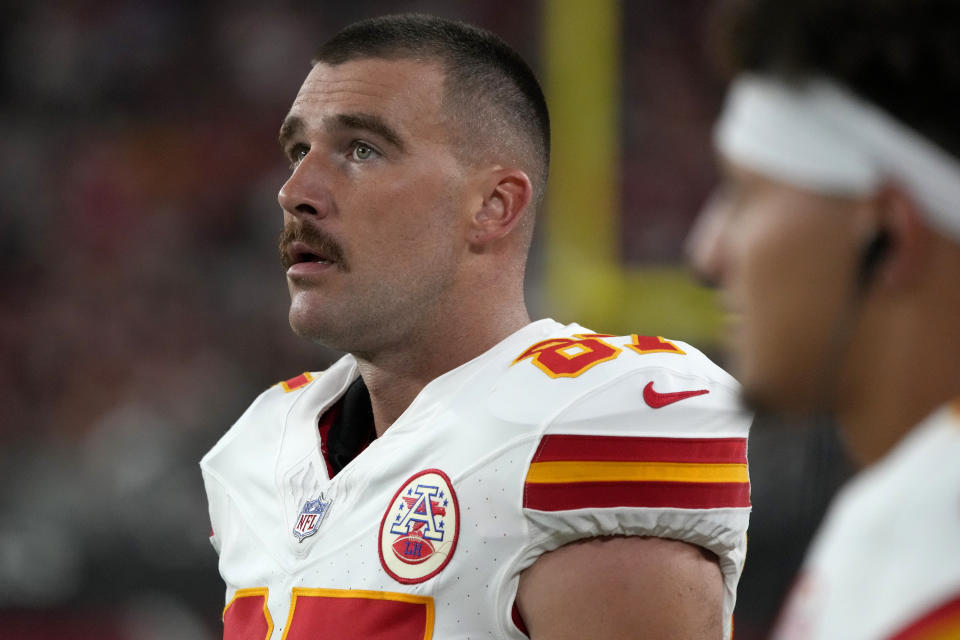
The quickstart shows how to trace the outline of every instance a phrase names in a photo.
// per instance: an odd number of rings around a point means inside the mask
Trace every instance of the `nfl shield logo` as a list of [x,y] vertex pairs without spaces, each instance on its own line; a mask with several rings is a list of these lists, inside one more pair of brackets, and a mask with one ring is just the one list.
[[293,533],[301,544],[305,538],[314,534],[318,529],[332,502],[332,499],[325,499],[322,492],[316,500],[307,500],[297,517],[297,521],[293,529]]

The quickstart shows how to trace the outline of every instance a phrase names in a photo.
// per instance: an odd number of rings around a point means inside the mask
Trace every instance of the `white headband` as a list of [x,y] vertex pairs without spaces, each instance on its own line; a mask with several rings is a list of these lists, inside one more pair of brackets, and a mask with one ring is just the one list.
[[765,77],[742,74],[731,86],[723,113],[715,131],[716,148],[728,159],[776,179],[826,194],[858,196],[873,193],[885,179],[892,179],[906,187],[922,209],[932,226],[955,238],[960,238],[960,161],[881,111],[829,80],[813,79],[795,85]]

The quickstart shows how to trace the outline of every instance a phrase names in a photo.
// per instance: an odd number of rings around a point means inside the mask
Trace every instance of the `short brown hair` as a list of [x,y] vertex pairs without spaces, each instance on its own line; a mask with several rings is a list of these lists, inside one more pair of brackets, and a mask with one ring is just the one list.
[[549,168],[550,132],[548,109],[541,88],[533,72],[519,54],[493,33],[471,25],[422,14],[399,14],[379,17],[358,22],[346,27],[320,48],[313,61],[333,65],[361,58],[391,58],[420,57],[438,60],[444,69],[446,98],[454,109],[465,154],[475,153],[485,140],[500,143],[507,138],[520,146],[521,154],[533,164],[530,178],[533,184],[535,203],[542,199]]

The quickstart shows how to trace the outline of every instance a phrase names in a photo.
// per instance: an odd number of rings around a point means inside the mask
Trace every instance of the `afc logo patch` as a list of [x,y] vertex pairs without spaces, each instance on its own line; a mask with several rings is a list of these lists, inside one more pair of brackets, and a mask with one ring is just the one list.
[[391,577],[404,584],[414,584],[426,581],[440,572],[452,558],[459,536],[459,505],[449,477],[440,469],[427,469],[414,475],[397,491],[384,514],[379,531],[379,554],[382,566]]

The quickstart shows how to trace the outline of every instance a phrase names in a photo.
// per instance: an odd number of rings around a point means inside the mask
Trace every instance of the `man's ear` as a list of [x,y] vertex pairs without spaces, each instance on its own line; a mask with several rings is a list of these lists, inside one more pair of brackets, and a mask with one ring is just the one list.
[[506,236],[530,213],[526,211],[533,197],[532,183],[526,173],[518,169],[502,169],[493,170],[484,186],[484,196],[478,209],[474,211],[470,221],[468,241],[472,245],[478,247],[498,240]]
[[877,227],[888,236],[888,246],[884,253],[882,263],[876,266],[878,284],[883,287],[901,288],[909,286],[915,279],[922,276],[922,269],[933,232],[929,227],[916,201],[900,185],[889,183],[881,188],[875,198],[877,221]]

